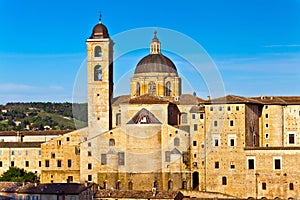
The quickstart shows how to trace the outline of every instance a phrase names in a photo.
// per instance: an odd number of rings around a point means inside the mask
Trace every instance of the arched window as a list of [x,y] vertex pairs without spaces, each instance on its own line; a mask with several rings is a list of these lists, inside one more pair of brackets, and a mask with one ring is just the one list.
[[133,190],[133,183],[134,182],[130,181],[128,183],[128,190]]
[[168,190],[172,190],[173,188],[173,182],[174,181],[170,180],[168,182]]
[[187,122],[187,113],[182,113],[181,116],[181,124],[186,124]]
[[102,67],[100,65],[96,65],[94,69],[94,81],[102,81]]
[[171,83],[168,81],[165,86],[165,95],[167,96],[171,96]]
[[94,57],[101,57],[102,55],[102,50],[100,46],[96,46],[94,50]]
[[116,124],[117,126],[121,124],[121,113],[117,113],[116,116]]
[[187,181],[183,180],[185,181],[182,181],[182,189],[187,189]]
[[150,82],[148,85],[148,93],[152,95],[156,95],[156,84],[154,82]]
[[122,185],[120,181],[119,180],[116,184],[116,188],[117,190],[121,190],[122,189]]
[[115,140],[113,139],[109,139],[109,146],[115,146]]
[[180,139],[179,138],[175,138],[174,141],[174,146],[180,146]]
[[158,182],[156,181],[154,181],[153,186],[154,189],[155,187],[157,191],[158,188]]
[[140,84],[138,82],[136,85],[136,92],[137,96],[140,96]]

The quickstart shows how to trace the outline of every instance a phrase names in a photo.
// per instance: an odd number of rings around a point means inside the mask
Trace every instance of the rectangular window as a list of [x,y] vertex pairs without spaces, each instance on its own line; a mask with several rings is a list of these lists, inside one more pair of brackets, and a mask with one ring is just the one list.
[[211,105],[210,110],[211,111],[213,111],[213,107]]
[[218,121],[215,120],[214,123],[214,127],[217,127],[218,125]]
[[78,155],[80,154],[80,147],[75,147],[75,154]]
[[24,151],[26,152],[26,156],[28,156],[28,150]]
[[106,154],[101,154],[101,165],[106,165],[107,163],[107,158]]
[[69,168],[72,167],[72,160],[70,159],[68,159],[68,166]]
[[194,158],[197,158],[197,154],[194,154]]
[[289,144],[295,144],[295,134],[289,134]]
[[269,118],[269,114],[265,114],[265,118]]
[[268,105],[267,106],[266,104],[265,109],[268,109]]
[[49,167],[49,160],[45,160],[45,167]]
[[230,146],[235,146],[235,139],[230,139]]
[[200,119],[204,119],[204,114],[201,113],[200,115]]
[[61,167],[61,163],[62,161],[61,160],[57,160],[57,167]]
[[92,175],[88,175],[88,181],[92,181]]
[[171,158],[170,160],[171,157],[171,155],[170,151],[166,151],[165,154],[165,162],[170,162]]
[[268,122],[267,124],[266,122],[265,127],[268,128],[269,126]]
[[92,164],[90,163],[88,163],[88,170],[91,170],[92,168]]
[[265,139],[269,139],[269,134],[267,132],[265,135]]
[[231,107],[229,105],[227,108],[227,111],[231,111]]
[[68,176],[67,182],[70,182],[68,183],[73,182],[73,176]]
[[232,120],[230,120],[230,126],[234,126],[234,121]]
[[88,142],[88,147],[91,147],[91,142]]
[[4,166],[3,165],[2,161],[0,161],[0,167]]
[[215,169],[219,169],[219,162],[217,162],[219,161],[215,162]]
[[124,165],[125,163],[125,153],[123,152],[118,152],[118,164],[120,165]]
[[192,114],[192,119],[196,119],[196,115],[194,114]]
[[14,161],[11,161],[11,167],[14,167]]
[[182,153],[183,161],[184,163],[188,162],[188,152],[184,151]]
[[51,158],[54,159],[55,157],[55,153],[52,152],[51,154]]
[[11,151],[11,156],[14,156],[14,150]]
[[264,145],[267,147],[269,147],[269,144],[267,143]]
[[230,162],[230,169],[235,169],[235,165],[234,162]]
[[220,105],[219,110],[220,111],[222,111],[222,107]]
[[214,146],[219,146],[219,141],[220,140],[216,139],[214,141]]
[[227,185],[227,177],[222,177],[222,185]]
[[88,155],[89,157],[92,156],[92,152],[90,151],[88,151]]
[[196,124],[194,124],[194,131],[197,131],[198,129],[198,125]]
[[281,159],[277,158],[275,158],[274,161],[274,169],[279,169],[277,170],[281,169]]
[[248,169],[254,169],[254,163],[255,165],[254,159],[248,159]]
[[66,137],[66,141],[70,141],[70,137]]
[[41,156],[41,150],[38,150],[38,156]]
[[29,167],[29,161],[25,161],[25,167]]
[[38,165],[40,168],[42,164],[41,163],[43,162],[39,161],[38,160]]
[[266,183],[264,181],[262,184],[262,190],[266,190]]
[[58,140],[57,143],[58,146],[61,146],[62,144],[61,140]]
[[236,106],[236,111],[239,111],[240,109],[240,107],[238,106]]
[[289,189],[292,190],[294,190],[294,184],[292,183],[289,184]]
[[197,146],[197,141],[193,141],[193,146]]

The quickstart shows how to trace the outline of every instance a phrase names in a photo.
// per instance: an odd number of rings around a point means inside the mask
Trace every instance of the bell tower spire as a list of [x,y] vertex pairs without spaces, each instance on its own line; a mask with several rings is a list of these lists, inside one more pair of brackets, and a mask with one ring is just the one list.
[[100,12],[99,21],[94,27],[91,36],[86,40],[87,48],[87,58],[88,80],[88,117],[89,137],[93,137],[97,134],[110,130],[112,127],[112,106],[111,104],[113,96],[113,47],[114,43],[110,37],[107,28],[101,21],[102,16]]
[[154,36],[150,45],[150,54],[160,54],[161,52],[161,44],[158,39],[157,36],[157,31],[158,30],[154,29]]

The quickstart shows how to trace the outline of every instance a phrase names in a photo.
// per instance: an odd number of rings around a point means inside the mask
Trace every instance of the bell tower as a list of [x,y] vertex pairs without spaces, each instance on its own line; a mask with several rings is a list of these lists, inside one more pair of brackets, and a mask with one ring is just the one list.
[[112,128],[112,106],[111,104],[113,96],[113,46],[114,44],[109,35],[108,31],[106,27],[101,21],[101,14],[100,16],[98,24],[94,26],[92,33],[89,39],[86,40],[87,48],[88,91],[88,116],[89,138],[99,134]]

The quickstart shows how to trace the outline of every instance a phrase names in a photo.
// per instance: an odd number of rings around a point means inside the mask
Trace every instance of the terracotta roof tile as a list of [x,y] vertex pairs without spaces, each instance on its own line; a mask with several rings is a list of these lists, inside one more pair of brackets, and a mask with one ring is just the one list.
[[0,136],[15,136],[19,135],[30,136],[28,135],[32,136],[47,135],[62,135],[73,131],[71,130],[46,130],[44,131],[19,131],[21,132],[13,131],[4,131],[0,132]]
[[130,99],[130,95],[124,95],[120,96],[113,98],[112,103],[113,106],[116,106],[122,103],[128,103]]
[[261,102],[254,99],[249,98],[240,96],[230,95],[228,95],[226,96],[204,101],[207,104],[261,104]]
[[0,182],[0,191],[3,192],[14,192],[19,188],[23,186],[23,184],[26,185],[30,183],[25,182],[27,183],[17,182]]
[[149,94],[146,94],[132,99],[130,99],[129,103],[132,104],[168,104],[170,101],[167,99],[163,97],[154,96]]
[[79,194],[83,191],[87,189],[83,184],[73,183],[67,183],[47,184],[39,184],[35,185],[34,183],[31,183],[24,186],[25,187],[20,187],[17,191],[18,193],[37,194],[41,194],[39,193],[46,194],[55,194],[59,193],[70,194]]
[[181,193],[177,191],[158,191],[154,197],[152,191],[144,191],[126,190],[128,191],[122,190],[100,190],[96,193],[95,197],[98,198],[123,198],[142,199],[175,199],[175,197],[179,197],[176,199],[182,199],[183,197],[182,193]]
[[259,97],[251,97],[249,98],[260,102],[263,104],[272,105],[300,105],[300,96],[261,96]]
[[0,148],[40,148],[42,143],[44,142],[0,142]]
[[201,103],[202,103],[206,102],[202,99],[198,97],[191,94],[182,94],[179,98],[179,104],[182,105],[197,105]]

